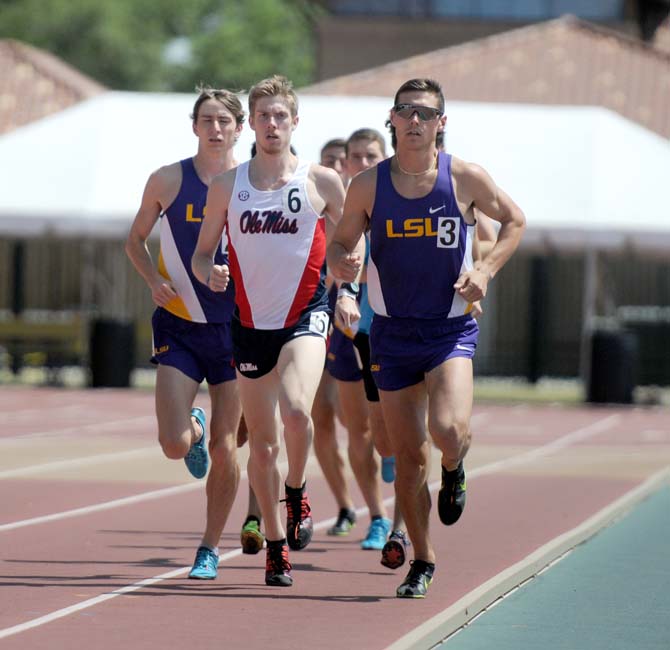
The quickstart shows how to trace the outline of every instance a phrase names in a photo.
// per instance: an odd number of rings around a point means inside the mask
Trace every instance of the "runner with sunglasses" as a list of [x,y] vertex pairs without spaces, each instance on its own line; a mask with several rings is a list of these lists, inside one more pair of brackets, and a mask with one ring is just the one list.
[[[402,598],[424,598],[435,571],[436,556],[429,534],[430,494],[427,486],[431,448],[427,433],[441,452],[442,484],[438,497],[438,515],[445,525],[454,524],[464,511],[466,488],[463,460],[470,445],[470,421],[473,398],[472,358],[477,344],[478,327],[471,313],[472,303],[485,297],[488,283],[516,250],[526,225],[523,212],[481,167],[437,150],[436,142],[445,127],[444,98],[440,84],[430,79],[411,79],[399,87],[390,116],[390,127],[397,143],[395,155],[354,178],[348,189],[343,215],[328,249],[328,264],[335,277],[346,274],[346,260],[364,231],[369,229],[368,296],[375,314],[370,333],[371,363],[396,461],[396,494],[413,547],[414,560],[396,595]],[[501,224],[497,241],[485,259],[473,262],[472,252],[476,207]]]

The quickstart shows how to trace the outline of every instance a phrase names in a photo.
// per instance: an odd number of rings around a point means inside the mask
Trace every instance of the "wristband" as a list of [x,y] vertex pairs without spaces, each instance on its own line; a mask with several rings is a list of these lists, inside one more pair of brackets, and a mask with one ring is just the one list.
[[340,290],[344,290],[346,292],[355,296],[358,296],[359,290],[359,282],[344,282],[340,284]]
[[357,296],[351,292],[345,289],[341,288],[339,288],[337,294],[337,298],[344,297],[342,296],[347,297],[356,300]]
[[348,283],[344,282],[346,283],[341,283],[337,293],[338,298],[345,296],[350,298],[356,300],[358,295],[359,287],[358,283]]

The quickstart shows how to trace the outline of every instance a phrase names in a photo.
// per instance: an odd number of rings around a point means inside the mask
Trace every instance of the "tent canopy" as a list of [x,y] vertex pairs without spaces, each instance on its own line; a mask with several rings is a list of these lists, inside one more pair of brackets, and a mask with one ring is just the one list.
[[[670,209],[664,195],[670,166],[670,142],[606,109],[594,107],[561,107],[529,105],[461,103],[447,103],[446,150],[461,158],[481,164],[524,210],[529,224],[523,246],[549,246],[564,250],[599,249],[616,249],[626,246],[644,250],[670,249]],[[197,143],[189,122],[195,95],[116,92],[103,94],[0,138],[0,235],[24,237],[43,236],[125,237],[137,209],[148,175],[159,166],[195,154]],[[346,137],[359,127],[376,127],[391,142],[384,125],[392,101],[388,97],[300,96],[300,121],[292,141],[300,156],[317,162],[322,144],[333,137]],[[254,135],[247,123],[235,151],[239,161],[248,159]]]

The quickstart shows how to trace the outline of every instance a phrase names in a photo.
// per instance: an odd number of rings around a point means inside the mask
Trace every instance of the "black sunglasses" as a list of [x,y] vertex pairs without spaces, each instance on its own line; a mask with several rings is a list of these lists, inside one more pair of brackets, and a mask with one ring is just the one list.
[[421,121],[431,121],[441,116],[442,112],[438,109],[431,107],[422,106],[413,104],[402,103],[394,106],[393,109],[394,113],[403,119],[411,119],[414,114],[416,113]]

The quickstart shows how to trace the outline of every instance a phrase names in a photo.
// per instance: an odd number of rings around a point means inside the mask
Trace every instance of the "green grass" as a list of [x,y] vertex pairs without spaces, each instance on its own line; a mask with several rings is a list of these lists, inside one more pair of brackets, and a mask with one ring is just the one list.
[[584,392],[582,382],[577,379],[556,379],[544,378],[533,384],[523,379],[515,377],[507,378],[503,377],[487,378],[475,378],[475,402],[480,401],[532,403],[547,403],[576,404],[584,401]]
[[[481,377],[475,379],[474,402],[526,403],[578,405],[584,402],[585,391],[580,379],[543,378],[533,385],[520,377]],[[66,367],[54,372],[42,367],[26,367],[15,377],[4,364],[0,369],[0,385],[56,385],[68,388],[85,388],[88,384],[88,370],[81,367]],[[634,392],[634,400],[636,404],[649,405],[663,404],[670,405],[670,387],[637,387]],[[153,390],[155,383],[155,370],[151,368],[138,368],[132,372],[131,382],[134,389]]]

